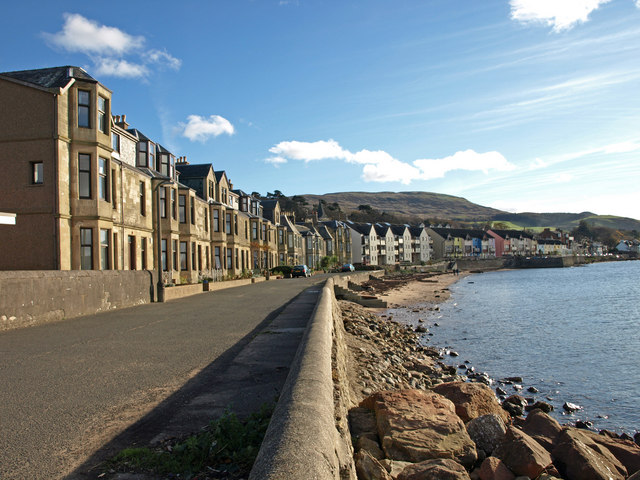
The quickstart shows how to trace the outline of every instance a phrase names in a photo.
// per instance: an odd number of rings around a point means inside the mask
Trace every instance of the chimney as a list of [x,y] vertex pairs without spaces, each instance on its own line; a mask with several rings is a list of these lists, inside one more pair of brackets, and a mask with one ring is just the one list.
[[126,129],[124,130],[128,129],[129,125],[126,121],[126,115],[117,115],[113,118],[115,118],[115,124],[121,128]]
[[177,163],[179,165],[189,165],[188,161],[186,156],[180,156],[179,158],[178,156]]

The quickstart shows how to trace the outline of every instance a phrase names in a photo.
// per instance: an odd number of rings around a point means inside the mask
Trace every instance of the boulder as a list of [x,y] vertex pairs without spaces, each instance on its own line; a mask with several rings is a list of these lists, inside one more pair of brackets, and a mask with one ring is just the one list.
[[365,450],[358,451],[354,457],[356,470],[359,480],[392,480],[392,478],[384,467],[373,457]]
[[470,421],[466,426],[469,435],[476,445],[477,449],[481,449],[485,454],[490,455],[498,444],[503,440],[506,432],[506,427],[500,416],[493,414],[478,417]]
[[514,480],[515,476],[504,464],[501,460],[495,457],[489,457],[481,464],[479,475],[480,480]]
[[523,431],[534,439],[548,451],[551,452],[555,444],[555,441],[562,429],[561,425],[554,419],[539,409],[534,409],[528,415],[523,426]]
[[633,474],[640,470],[640,447],[634,441],[621,438],[617,438],[605,435],[601,435],[590,431],[581,432],[593,440],[596,443],[606,448],[610,451],[613,455],[626,469],[629,475]]
[[524,415],[524,410],[527,405],[527,401],[522,396],[515,394],[517,395],[512,395],[505,399],[502,404],[502,408],[509,413],[512,417],[516,417]]
[[379,446],[378,442],[368,437],[368,436],[363,435],[358,437],[355,443],[355,450],[357,451],[366,450],[370,455],[379,460],[384,458],[384,453]]
[[360,405],[374,411],[379,436],[383,450],[387,458],[394,460],[407,461],[415,463],[437,458],[445,458],[454,459],[466,466],[470,467],[476,462],[477,456],[475,445],[469,436],[461,419],[456,415],[454,405],[449,400],[435,393],[418,390],[400,390],[375,393],[364,400]]
[[374,440],[377,436],[377,429],[375,416],[371,410],[366,408],[357,407],[349,410],[349,426],[352,437],[356,439],[362,436],[366,436]]
[[521,476],[528,476],[531,478],[535,478],[543,472],[552,462],[550,454],[530,436],[514,427],[510,426],[507,430],[504,441],[494,450],[493,455],[503,461],[506,466],[515,474]]
[[565,428],[559,435],[555,446],[552,452],[554,463],[564,478],[568,480],[620,480],[626,478],[627,474],[626,468],[622,465],[608,449],[593,441],[588,432],[573,428]]
[[552,405],[546,402],[540,401],[536,401],[534,404],[525,406],[525,410],[527,411],[531,411],[535,409],[539,409],[546,413],[550,413],[554,409]]
[[480,383],[451,382],[438,385],[434,388],[434,391],[444,396],[453,402],[455,406],[456,412],[465,423],[475,418],[483,415],[494,414],[499,415],[505,424],[510,424],[510,416],[500,405],[493,391],[487,385]]
[[463,466],[451,459],[434,459],[407,466],[396,478],[396,480],[471,480],[468,474]]

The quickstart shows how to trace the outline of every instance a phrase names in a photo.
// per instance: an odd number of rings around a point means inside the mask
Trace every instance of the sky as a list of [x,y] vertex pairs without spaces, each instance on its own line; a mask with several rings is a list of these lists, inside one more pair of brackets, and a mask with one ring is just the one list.
[[251,0],[87,2],[72,1],[38,2],[27,0],[4,5],[0,26],[0,72],[68,65],[80,66],[113,92],[112,115],[127,115],[128,123],[192,164],[211,162],[216,170],[225,170],[236,188],[264,194],[278,189],[286,195],[360,191],[428,191],[464,197],[472,202],[512,212],[590,212],[640,219],[640,0]]

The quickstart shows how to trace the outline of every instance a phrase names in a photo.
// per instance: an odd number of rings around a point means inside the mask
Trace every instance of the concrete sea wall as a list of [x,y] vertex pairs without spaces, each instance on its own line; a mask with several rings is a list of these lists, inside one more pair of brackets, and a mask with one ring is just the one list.
[[46,323],[121,308],[150,303],[153,297],[153,274],[148,271],[2,271],[0,275],[0,331]]

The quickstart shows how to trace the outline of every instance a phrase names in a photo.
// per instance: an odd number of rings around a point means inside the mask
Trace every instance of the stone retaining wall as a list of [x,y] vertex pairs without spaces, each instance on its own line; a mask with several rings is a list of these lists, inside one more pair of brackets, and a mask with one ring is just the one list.
[[153,273],[149,271],[75,271],[0,271],[0,331],[46,323],[121,308],[150,303],[153,297]]

